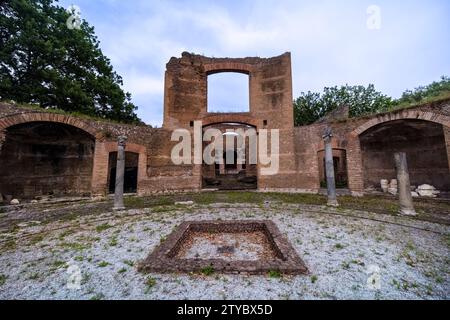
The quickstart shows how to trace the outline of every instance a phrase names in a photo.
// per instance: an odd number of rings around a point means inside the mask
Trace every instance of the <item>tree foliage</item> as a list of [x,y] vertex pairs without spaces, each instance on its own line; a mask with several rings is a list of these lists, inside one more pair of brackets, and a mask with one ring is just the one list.
[[341,106],[345,105],[349,107],[350,117],[354,117],[383,112],[417,103],[430,101],[437,98],[445,96],[450,96],[450,77],[443,76],[440,81],[431,83],[430,85],[419,87],[413,90],[406,90],[399,99],[393,99],[377,91],[372,83],[366,87],[362,86],[347,86],[324,88],[323,93],[317,93],[308,91],[307,93],[302,92],[300,96],[294,102],[294,120],[296,126],[312,124],[330,112]]
[[93,28],[84,20],[80,29],[69,29],[66,24],[69,15],[64,8],[53,4],[53,0],[11,0],[0,3],[0,98],[25,103],[37,104],[45,108],[53,108],[126,122],[139,121],[135,113],[137,108],[131,101],[131,95],[121,89],[122,79],[113,69],[108,58],[103,55]]
[[442,95],[444,93],[450,93],[450,77],[442,76],[440,81],[435,81],[430,84],[425,86],[421,86],[412,90],[407,90],[402,94],[401,98],[397,100],[397,104],[412,103],[416,103],[428,99]]
[[375,90],[375,86],[371,84],[367,87],[361,86],[351,86],[347,85],[339,87],[325,87],[323,93],[316,93],[312,92],[302,93],[294,102],[294,121],[297,126],[310,124],[318,120],[330,112],[341,106],[345,105],[349,107],[350,116],[359,116],[372,113],[384,111],[391,107],[393,102],[391,98]]

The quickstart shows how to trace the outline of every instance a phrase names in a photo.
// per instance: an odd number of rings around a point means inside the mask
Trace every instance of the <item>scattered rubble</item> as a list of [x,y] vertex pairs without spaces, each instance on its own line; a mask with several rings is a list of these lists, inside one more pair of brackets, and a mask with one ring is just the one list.
[[420,196],[425,197],[430,197],[435,198],[440,192],[434,186],[426,184],[422,184],[424,185],[420,185],[416,190],[416,191]]

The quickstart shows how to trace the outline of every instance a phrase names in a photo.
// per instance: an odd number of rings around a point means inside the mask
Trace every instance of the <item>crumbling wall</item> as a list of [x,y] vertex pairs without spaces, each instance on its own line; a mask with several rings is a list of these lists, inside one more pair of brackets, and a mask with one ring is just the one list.
[[[235,122],[249,124],[259,129],[279,129],[280,141],[280,165],[278,173],[274,175],[262,175],[260,166],[258,170],[258,189],[263,190],[295,188],[296,184],[295,180],[291,179],[295,174],[296,163],[294,153],[293,118],[291,60],[290,53],[271,58],[248,57],[244,58],[211,58],[184,52],[181,58],[171,58],[166,67],[164,105],[164,123],[163,127],[169,130],[180,128],[192,129],[192,121],[201,120],[205,125],[223,122]],[[249,85],[250,111],[245,113],[207,113],[207,78],[209,74],[228,71],[245,73],[249,75]]]

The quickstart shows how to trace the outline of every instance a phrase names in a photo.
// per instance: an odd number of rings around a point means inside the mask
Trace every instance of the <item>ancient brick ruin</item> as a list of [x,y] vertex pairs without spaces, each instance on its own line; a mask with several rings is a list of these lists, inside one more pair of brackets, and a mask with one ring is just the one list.
[[[388,113],[358,118],[328,117],[312,125],[295,127],[293,119],[291,61],[289,52],[274,58],[212,58],[186,53],[180,58],[173,58],[168,62],[165,76],[164,121],[162,129],[139,125],[126,125],[78,117],[6,103],[0,104],[0,193],[17,198],[31,198],[41,195],[103,195],[113,191],[118,136],[127,135],[125,191],[141,195],[167,192],[200,191],[204,188],[256,189],[260,191],[303,192],[318,192],[324,180],[322,135],[327,125],[333,129],[333,151],[337,185],[355,195],[360,195],[370,188],[379,188],[379,179],[395,179],[393,151],[405,151],[408,156],[412,184],[430,184],[445,192],[450,190],[450,101],[444,100]],[[195,121],[201,121],[204,128],[213,127],[223,131],[234,126],[252,127],[257,131],[261,129],[280,129],[280,171],[274,175],[260,175],[261,167],[246,164],[234,167],[194,164],[175,165],[171,159],[171,149],[177,142],[170,141],[173,129],[183,128],[192,132]],[[249,75],[250,112],[238,113],[211,113],[207,111],[207,76],[219,72],[239,72]]]

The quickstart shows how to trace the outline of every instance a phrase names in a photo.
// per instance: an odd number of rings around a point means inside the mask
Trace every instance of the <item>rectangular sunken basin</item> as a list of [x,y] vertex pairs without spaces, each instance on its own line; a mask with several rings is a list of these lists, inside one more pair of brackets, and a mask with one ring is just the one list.
[[278,271],[284,274],[303,274],[308,272],[305,265],[286,237],[281,234],[275,223],[269,220],[234,220],[232,221],[187,221],[182,223],[144,260],[140,263],[138,269],[143,272],[169,273],[176,272],[199,272],[208,267],[212,267],[215,272],[230,273],[264,274],[270,271]]

